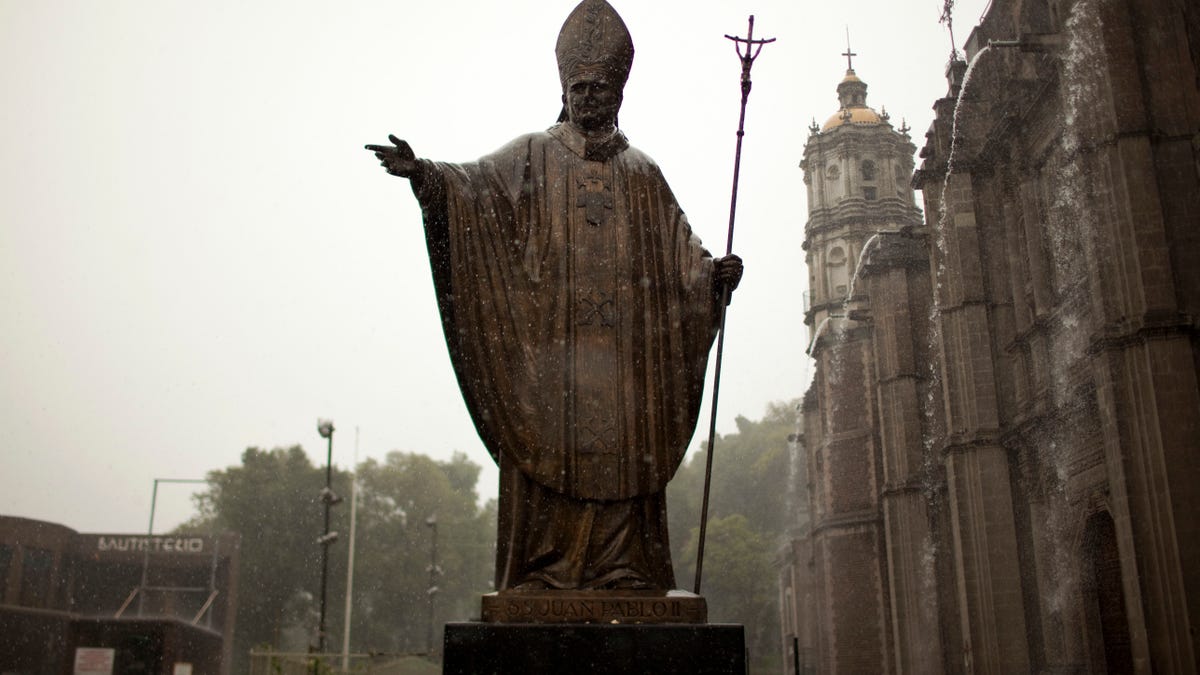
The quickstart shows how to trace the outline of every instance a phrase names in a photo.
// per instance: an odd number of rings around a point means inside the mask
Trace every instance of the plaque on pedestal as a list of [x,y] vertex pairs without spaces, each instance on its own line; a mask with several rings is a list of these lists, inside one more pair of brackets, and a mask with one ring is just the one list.
[[707,607],[703,597],[682,590],[662,591],[618,591],[614,590],[570,591],[555,590],[535,591],[507,590],[482,596],[482,621],[488,623],[593,623],[616,624],[704,624],[707,620]]
[[680,624],[509,624],[473,622],[446,624],[442,675],[486,675],[560,673],[610,675],[632,673],[687,673],[691,675],[744,675],[746,668],[744,630],[741,625],[721,624],[684,625]]

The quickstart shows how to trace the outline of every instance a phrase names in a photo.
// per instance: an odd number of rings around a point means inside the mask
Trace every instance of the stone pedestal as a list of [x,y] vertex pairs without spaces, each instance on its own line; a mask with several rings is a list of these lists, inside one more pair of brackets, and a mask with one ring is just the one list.
[[594,673],[608,675],[632,673],[686,673],[700,675],[744,675],[746,668],[744,630],[741,625],[721,624],[638,624],[616,623],[564,624],[511,624],[472,622],[447,624],[445,628],[443,675],[480,675],[562,673],[583,674]]

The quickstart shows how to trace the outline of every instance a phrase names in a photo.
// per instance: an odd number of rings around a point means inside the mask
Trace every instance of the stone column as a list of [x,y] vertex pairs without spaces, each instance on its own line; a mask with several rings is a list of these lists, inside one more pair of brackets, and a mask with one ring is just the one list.
[[869,345],[861,329],[835,337],[829,346],[818,350],[818,395],[822,426],[819,445],[814,447],[813,480],[822,484],[814,490],[813,553],[817,586],[818,642],[820,673],[892,673],[887,581],[883,569],[883,545],[878,498],[879,490],[878,446],[873,429],[875,412],[869,384],[873,375]]
[[1030,670],[1008,454],[999,442],[999,418],[991,336],[989,328],[970,174],[951,175],[946,195],[948,213],[934,257],[941,265],[938,305],[946,432],[945,463],[958,592],[958,609],[965,646],[964,664],[965,672],[1005,674]]
[[936,562],[938,538],[933,530],[927,499],[937,491],[932,447],[927,443],[933,431],[927,428],[928,404],[923,398],[930,390],[928,313],[931,294],[927,259],[923,239],[891,235],[882,240],[868,272],[873,349],[876,369],[875,392],[879,407],[879,425],[884,474],[882,497],[893,637],[897,673],[944,673],[939,611]]
[[1097,300],[1109,320],[1097,327],[1091,351],[1104,431],[1106,464],[1112,492],[1112,511],[1122,569],[1135,668],[1140,672],[1197,673],[1200,669],[1196,632],[1200,629],[1200,518],[1200,389],[1195,318],[1200,308],[1200,273],[1196,272],[1200,187],[1189,138],[1200,125],[1200,94],[1195,87],[1196,63],[1188,59],[1182,16],[1177,6],[1158,0],[1098,0],[1103,79],[1094,104],[1102,138],[1096,139],[1091,160],[1106,179],[1098,187],[1098,239],[1111,242],[1112,255],[1101,260],[1098,287],[1118,290]]

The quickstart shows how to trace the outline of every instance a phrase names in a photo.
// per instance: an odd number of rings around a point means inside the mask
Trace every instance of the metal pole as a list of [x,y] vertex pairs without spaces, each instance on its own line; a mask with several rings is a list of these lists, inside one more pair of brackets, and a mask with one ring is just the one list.
[[156,506],[158,484],[160,479],[155,478],[153,482],[152,499],[149,522],[147,539],[143,544],[143,564],[140,584],[138,590],[138,614],[139,618],[143,616],[144,606],[144,590],[147,585],[148,579],[149,545],[149,538],[153,536],[153,529]]
[[[220,539],[216,532],[213,532],[213,553],[210,571],[209,589],[210,593],[210,599],[208,604],[211,604],[212,598],[215,598],[216,592],[216,577],[217,567],[219,563]],[[206,627],[212,628],[212,615],[210,612],[206,618]]]
[[438,533],[436,515],[431,515],[426,523],[431,529],[431,561],[429,569],[429,587],[427,591],[428,601],[427,652],[432,655],[434,651],[434,619],[435,597],[439,590],[436,584],[438,571],[437,558],[438,549],[437,545]]
[[332,468],[331,469],[333,428],[331,424],[328,428],[328,434],[322,433],[328,440],[327,446],[326,491],[324,500],[324,530],[322,538],[322,566],[320,592],[320,614],[318,630],[318,653],[324,653],[326,626],[326,598],[328,570],[328,552],[329,544],[328,537],[330,530],[330,511],[332,504],[327,495],[331,490]]
[[143,542],[143,564],[140,584],[136,591],[138,598],[138,616],[142,617],[144,609],[144,592],[148,584],[148,569],[150,546],[150,540],[153,536],[153,529],[156,511],[157,493],[159,483],[206,483],[206,479],[183,479],[153,478],[152,501],[149,520],[147,539]]
[[355,432],[354,471],[352,486],[352,490],[349,550],[344,614],[343,649],[342,670],[349,673],[349,650],[351,631],[352,601],[354,566],[356,538],[357,482],[358,453],[359,445],[359,429],[356,425]]
[[[723,285],[718,310],[719,317],[718,340],[714,371],[713,389],[706,461],[701,520],[698,541],[694,593],[700,594],[710,495],[712,467],[715,447],[716,421],[725,331],[726,307],[728,303],[730,290],[727,285]],[[741,102],[736,145],[730,210],[727,239],[726,256],[731,255],[735,221],[746,108],[752,85],[750,75],[751,67],[764,45],[776,41],[772,39],[753,39],[754,18],[752,14],[749,18],[748,36],[744,38],[726,35],[725,37],[733,41],[742,64],[741,83]],[[746,48],[744,54],[740,46],[744,44]]]

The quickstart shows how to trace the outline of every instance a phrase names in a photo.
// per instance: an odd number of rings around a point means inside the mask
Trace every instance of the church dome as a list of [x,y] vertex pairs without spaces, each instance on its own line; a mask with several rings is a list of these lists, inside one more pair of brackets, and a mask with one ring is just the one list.
[[883,118],[871,108],[865,107],[843,109],[831,116],[824,124],[821,130],[825,131],[848,124],[852,126],[876,126],[884,123]]
[[841,108],[825,122],[820,131],[825,132],[844,125],[855,126],[875,126],[888,124],[886,114],[882,115],[865,105],[867,86],[855,73],[853,69],[848,69],[844,78],[837,88]]

